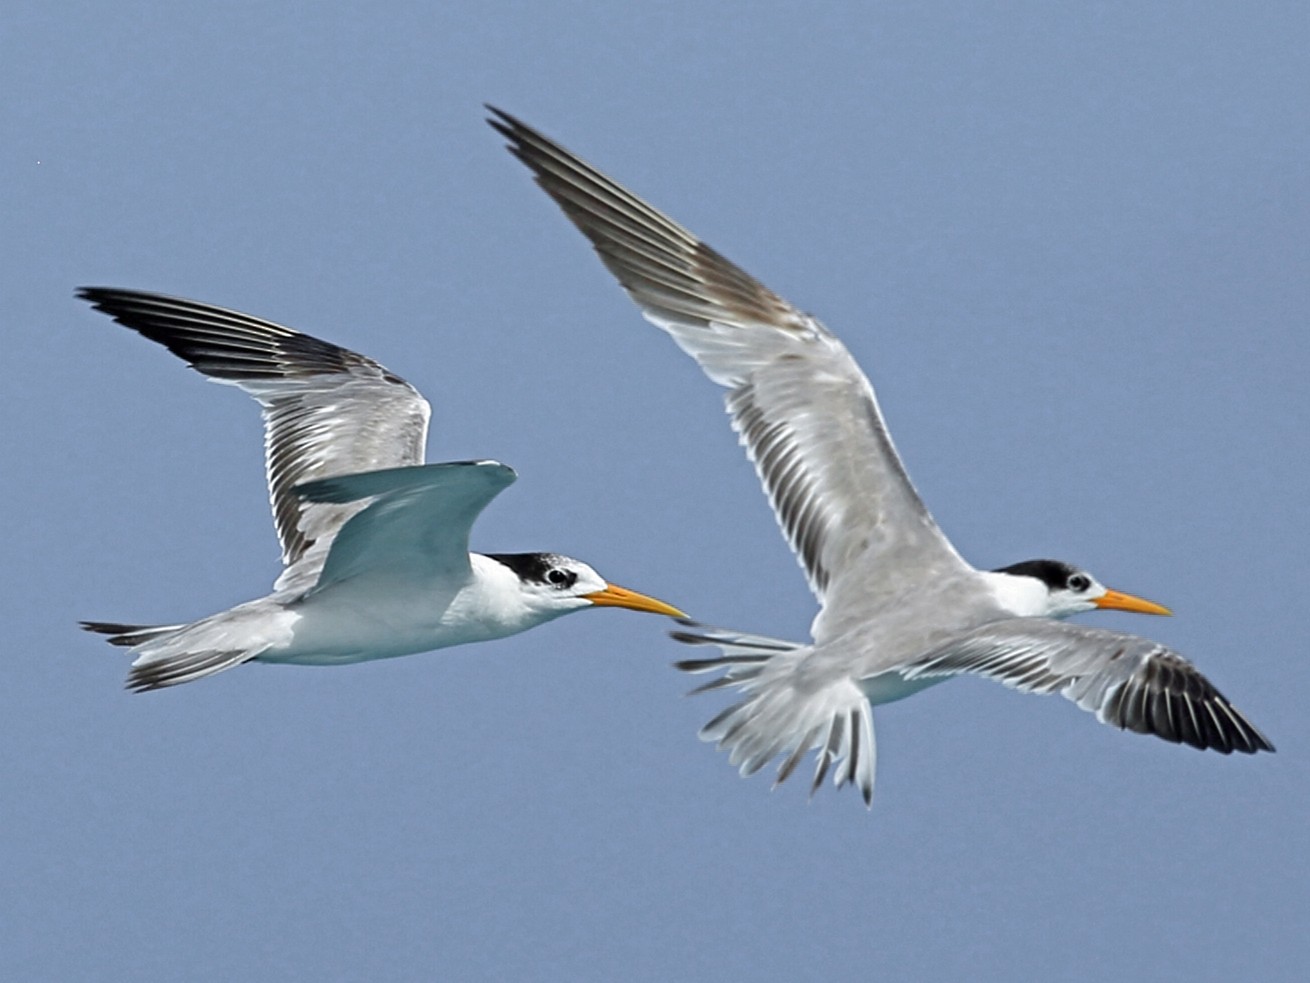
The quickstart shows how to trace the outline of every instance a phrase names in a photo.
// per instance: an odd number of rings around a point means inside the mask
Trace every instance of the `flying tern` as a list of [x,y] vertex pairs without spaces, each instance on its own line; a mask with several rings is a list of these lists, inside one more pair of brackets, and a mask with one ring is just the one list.
[[679,617],[683,613],[663,602],[609,583],[585,562],[554,553],[482,554],[468,552],[469,529],[481,511],[517,477],[512,469],[493,460],[423,464],[430,405],[410,384],[365,356],[244,313],[154,293],[95,287],[78,292],[99,311],[164,347],[213,381],[237,386],[260,402],[265,428],[266,476],[284,567],[270,594],[191,623],[147,626],[83,621],[83,627],[136,654],[126,686],[140,692],[185,683],[249,662],[332,665],[374,660],[508,636],[587,607],[612,606]]
[[1056,560],[1033,560],[990,571],[975,569],[958,554],[918,496],[892,443],[870,383],[840,340],[813,316],[795,308],[687,230],[557,143],[507,113],[490,107],[490,123],[592,246],[647,319],[663,330],[722,388],[731,422],[755,467],[774,512],[821,605],[806,645],[690,623],[673,637],[688,644],[717,646],[722,655],[676,663],[683,671],[722,673],[693,693],[734,687],[744,696],[702,727],[701,738],[718,744],[746,776],[781,756],[776,785],[787,778],[811,749],[817,752],[811,795],[832,770],[834,785],[854,784],[870,804],[874,782],[875,748],[871,706],[899,700],[953,676],[974,673],[1032,693],[1060,693],[1107,724],[1220,753],[1274,751],[1272,744],[1188,661],[1164,645],[1130,634],[1066,623],[1061,619],[1098,608],[1168,615],[1159,604],[1107,588],[1087,571]]

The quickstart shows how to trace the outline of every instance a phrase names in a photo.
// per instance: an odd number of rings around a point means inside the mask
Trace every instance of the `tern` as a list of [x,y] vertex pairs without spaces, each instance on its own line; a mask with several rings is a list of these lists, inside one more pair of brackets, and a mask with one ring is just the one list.
[[151,690],[196,680],[250,661],[333,666],[393,657],[516,634],[577,610],[606,605],[684,618],[680,611],[663,602],[609,583],[586,563],[555,553],[483,554],[468,552],[469,529],[486,506],[517,477],[510,467],[492,460],[423,464],[430,405],[411,385],[368,357],[240,312],[159,294],[97,287],[77,292],[98,310],[172,352],[209,379],[239,387],[260,402],[265,428],[266,476],[284,567],[270,594],[191,623],[147,626],[85,621],[81,626],[136,654],[126,686],[133,691]]
[[726,409],[767,494],[781,528],[820,603],[808,645],[689,623],[673,637],[688,644],[717,646],[722,655],[676,663],[683,671],[722,673],[692,693],[735,687],[744,697],[714,717],[700,731],[749,776],[781,756],[775,785],[785,780],[812,749],[817,752],[811,795],[831,769],[835,786],[854,784],[871,804],[876,760],[871,706],[896,701],[958,674],[981,675],[1029,693],[1060,693],[1107,724],[1220,753],[1274,751],[1272,744],[1190,663],[1166,646],[1135,635],[1063,622],[1066,617],[1099,608],[1164,615],[1168,608],[1106,587],[1085,570],[1055,560],[1030,560],[991,571],[975,569],[959,555],[920,500],[894,447],[868,379],[839,339],[816,318],[794,307],[684,228],[549,138],[508,114],[489,106],[489,122],[578,229],[648,320],[669,334],[726,393]]

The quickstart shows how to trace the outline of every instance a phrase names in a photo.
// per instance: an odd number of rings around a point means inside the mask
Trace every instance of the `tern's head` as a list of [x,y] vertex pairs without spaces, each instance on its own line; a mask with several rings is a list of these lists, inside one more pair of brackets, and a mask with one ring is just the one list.
[[510,570],[517,577],[520,596],[523,603],[540,616],[548,618],[594,606],[613,606],[683,618],[687,617],[681,611],[657,599],[609,583],[587,564],[574,558],[552,553],[522,553],[518,554],[487,554],[491,558]]
[[1087,572],[1061,561],[1040,559],[1021,562],[991,572],[997,596],[1013,614],[1023,617],[1047,617],[1059,619],[1094,609],[1115,609],[1148,614],[1167,615],[1172,613],[1163,606],[1136,596],[1107,588]]

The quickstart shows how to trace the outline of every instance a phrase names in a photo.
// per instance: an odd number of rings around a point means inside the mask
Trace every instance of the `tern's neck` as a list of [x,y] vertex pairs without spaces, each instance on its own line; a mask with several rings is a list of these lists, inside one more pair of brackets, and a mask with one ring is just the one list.
[[564,607],[550,608],[543,607],[534,596],[524,590],[522,582],[518,575],[503,563],[482,554],[470,553],[470,559],[474,576],[452,607],[458,607],[455,617],[473,623],[493,626],[498,637],[526,630],[567,613],[569,609]]
[[991,571],[979,571],[990,589],[996,602],[1009,614],[1016,617],[1033,617],[1046,616],[1049,612],[1050,595],[1046,584],[1034,577]]

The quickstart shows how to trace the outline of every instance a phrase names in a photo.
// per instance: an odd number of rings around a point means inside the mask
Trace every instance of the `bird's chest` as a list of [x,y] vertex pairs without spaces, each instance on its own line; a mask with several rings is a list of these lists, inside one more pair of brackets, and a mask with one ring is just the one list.
[[342,582],[306,598],[295,608],[302,618],[297,624],[292,649],[297,661],[315,660],[339,662],[360,661],[391,657],[495,638],[520,630],[514,617],[470,580],[417,581],[404,579],[362,578]]

